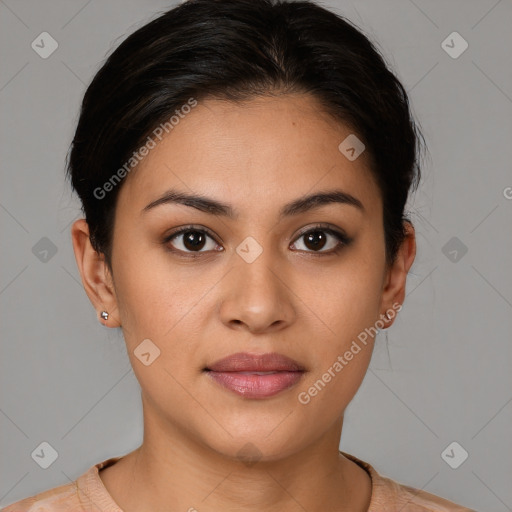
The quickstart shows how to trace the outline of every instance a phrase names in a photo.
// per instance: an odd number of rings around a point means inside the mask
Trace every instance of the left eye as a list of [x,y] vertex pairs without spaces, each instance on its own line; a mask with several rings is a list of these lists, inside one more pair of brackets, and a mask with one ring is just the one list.
[[[297,239],[298,241],[302,241],[302,245],[307,249],[300,247],[301,243],[298,248],[296,241],[293,245],[296,250],[305,250],[308,252],[331,252],[341,246],[349,243],[349,239],[342,234],[328,228],[316,228],[301,234]],[[327,248],[326,250],[320,250]]]

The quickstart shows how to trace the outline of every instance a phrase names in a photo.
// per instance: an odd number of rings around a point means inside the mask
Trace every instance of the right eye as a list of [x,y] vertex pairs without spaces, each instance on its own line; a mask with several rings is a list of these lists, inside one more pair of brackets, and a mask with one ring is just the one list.
[[171,245],[171,250],[176,252],[191,253],[198,253],[207,252],[211,250],[215,251],[219,251],[217,243],[209,232],[203,229],[200,229],[189,226],[180,228],[167,236],[164,241],[165,244]]

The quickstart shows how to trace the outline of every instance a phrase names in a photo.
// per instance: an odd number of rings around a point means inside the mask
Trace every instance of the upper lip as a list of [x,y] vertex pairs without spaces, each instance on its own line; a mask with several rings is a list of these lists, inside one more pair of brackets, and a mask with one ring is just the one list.
[[236,353],[219,360],[214,363],[207,366],[205,370],[220,372],[232,372],[253,371],[257,372],[270,371],[303,371],[306,369],[296,361],[288,357],[278,353],[250,354],[242,353]]

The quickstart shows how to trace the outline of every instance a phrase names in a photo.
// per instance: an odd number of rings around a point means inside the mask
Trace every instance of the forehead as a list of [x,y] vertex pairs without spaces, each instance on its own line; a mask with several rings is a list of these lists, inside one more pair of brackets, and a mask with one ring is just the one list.
[[380,194],[369,168],[369,157],[364,151],[352,162],[340,151],[339,146],[347,137],[354,135],[350,128],[326,115],[317,101],[309,95],[287,95],[283,96],[258,98],[241,103],[212,99],[201,102],[182,118],[149,152],[126,179],[120,192],[119,201],[141,209],[167,189],[178,187],[185,191],[204,194],[239,204],[239,209],[250,205],[252,212],[256,209],[267,209],[272,205],[281,204],[316,189],[341,188],[360,199],[369,212],[380,204]]

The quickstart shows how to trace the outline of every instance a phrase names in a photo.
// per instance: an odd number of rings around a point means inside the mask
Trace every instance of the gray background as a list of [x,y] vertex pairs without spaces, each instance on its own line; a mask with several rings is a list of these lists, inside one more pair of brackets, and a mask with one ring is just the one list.
[[[409,203],[417,233],[418,253],[408,279],[406,304],[392,327],[379,335],[368,375],[346,414],[341,449],[371,463],[381,474],[482,511],[512,511],[512,441],[512,385],[511,359],[512,305],[511,238],[512,188],[512,2],[508,0],[361,0],[324,2],[359,25],[378,46],[405,85],[430,150],[430,159],[424,161],[422,186]],[[80,100],[88,83],[104,58],[122,39],[173,3],[164,1],[78,0],[0,0],[0,55],[1,163],[0,219],[2,231],[2,262],[0,273],[2,356],[0,360],[0,506],[70,481],[101,460],[133,450],[142,440],[140,393],[119,332],[101,326],[82,288],[72,250],[69,227],[81,212],[64,179],[64,160],[76,124]],[[42,31],[48,31],[60,46],[48,59],[42,59],[30,46]],[[30,455],[45,440],[58,451],[58,459],[47,469],[39,468]],[[458,469],[452,469],[440,455],[455,440],[470,454]],[[455,60],[440,45],[455,30],[470,44],[467,50]]]

